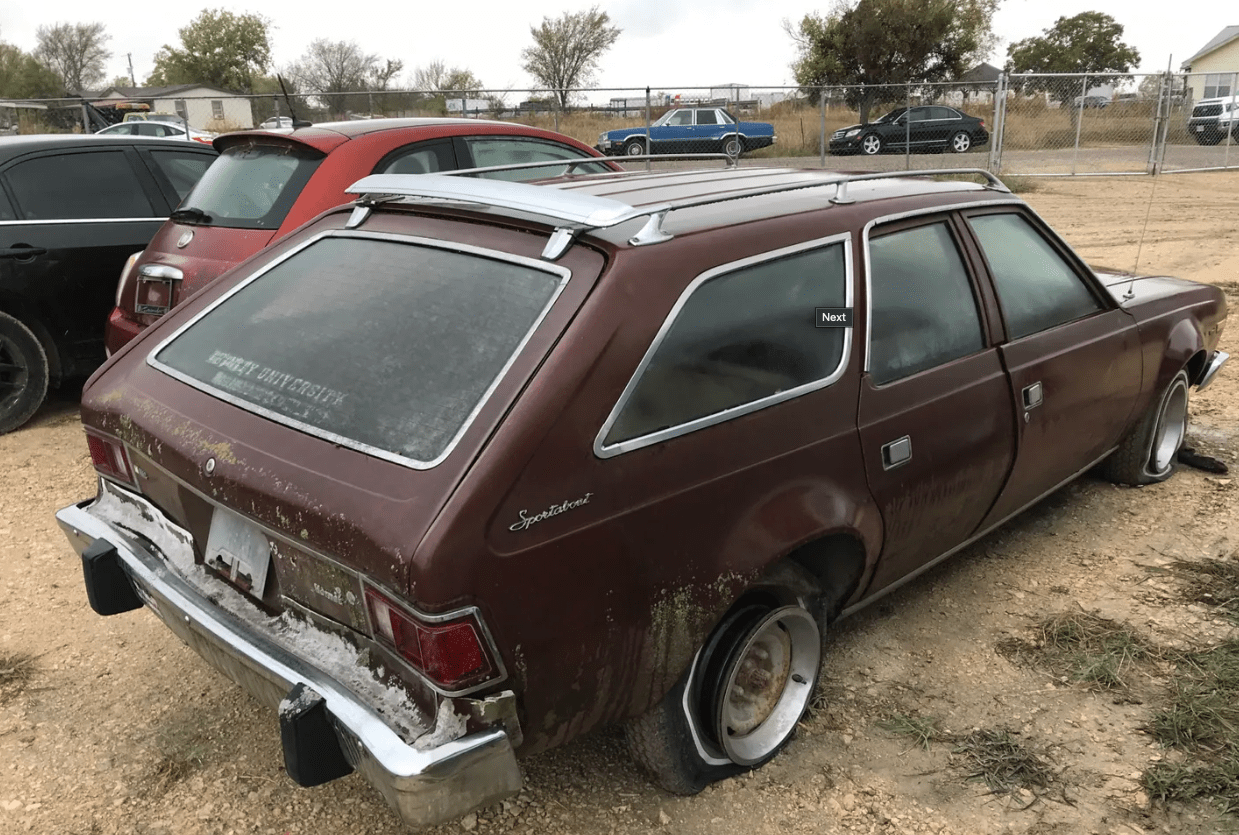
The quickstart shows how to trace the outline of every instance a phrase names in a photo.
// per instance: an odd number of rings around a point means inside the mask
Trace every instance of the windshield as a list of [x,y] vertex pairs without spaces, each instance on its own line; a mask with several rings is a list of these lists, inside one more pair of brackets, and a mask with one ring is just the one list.
[[154,358],[154,363],[192,385],[282,423],[389,460],[430,466],[446,454],[553,300],[567,273],[561,269],[408,242],[328,235],[244,284],[173,338]]
[[320,153],[297,143],[248,143],[227,148],[215,161],[182,204],[183,208],[199,210],[210,218],[210,225],[231,228],[276,229],[281,225],[294,202],[323,157]]

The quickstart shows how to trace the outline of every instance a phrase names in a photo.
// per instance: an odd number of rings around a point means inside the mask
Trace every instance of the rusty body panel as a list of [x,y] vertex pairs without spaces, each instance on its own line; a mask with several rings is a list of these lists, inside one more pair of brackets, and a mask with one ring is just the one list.
[[[379,644],[361,598],[373,588],[428,617],[476,608],[502,672],[472,696],[515,694],[521,732],[512,745],[521,754],[545,750],[607,722],[640,716],[672,691],[727,611],[775,568],[791,561],[827,578],[851,577],[838,600],[857,608],[1039,498],[1115,448],[1175,372],[1215,350],[1226,308],[1218,291],[1170,279],[1096,276],[1061,244],[1062,255],[1098,300],[1095,313],[1022,338],[1009,339],[992,275],[964,213],[1015,212],[1045,229],[1021,200],[969,184],[895,178],[852,186],[853,203],[830,203],[831,186],[687,208],[667,220],[668,243],[634,244],[644,219],[584,234],[554,263],[571,277],[448,455],[422,470],[372,456],[246,410],[168,375],[147,361],[162,343],[249,276],[346,223],[347,210],[329,211],[203,290],[110,360],[83,392],[83,423],[120,441],[133,453],[139,492],[202,544],[218,505],[257,523],[273,542],[274,580],[259,601],[269,612],[302,608],[356,635],[426,714],[455,703],[474,728],[486,723],[478,705],[428,685],[419,672]],[[857,319],[845,332],[839,370],[828,384],[646,445],[600,451],[602,428],[700,276],[788,248],[822,240],[846,244],[848,294]],[[868,374],[867,235],[932,221],[949,224],[977,303],[981,350],[881,386]],[[554,227],[517,211],[394,203],[377,208],[354,235],[421,238],[537,260]],[[821,184],[824,173],[740,168],[736,171],[564,179],[547,186],[650,206],[783,183]],[[906,436],[911,457],[892,466],[883,449]],[[813,560],[800,556],[821,542],[850,544]],[[833,560],[860,562],[836,575]]]

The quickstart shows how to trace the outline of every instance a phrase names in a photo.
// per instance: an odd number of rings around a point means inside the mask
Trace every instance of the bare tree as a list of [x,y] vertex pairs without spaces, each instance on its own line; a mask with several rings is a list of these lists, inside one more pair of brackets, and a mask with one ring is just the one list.
[[611,26],[609,15],[595,6],[588,10],[575,13],[564,12],[558,19],[544,18],[539,26],[530,28],[535,44],[522,50],[523,68],[538,82],[553,91],[562,107],[567,107],[573,90],[590,84],[599,59],[614,43],[621,33],[620,28]]
[[104,62],[113,54],[105,48],[105,44],[110,38],[103,23],[58,23],[53,26],[39,26],[36,35],[38,43],[34,55],[60,76],[63,81],[66,91],[78,93],[101,82],[105,76]]
[[305,92],[316,94],[326,99],[330,110],[337,113],[360,109],[368,99],[344,94],[386,90],[404,67],[400,60],[383,60],[377,55],[364,52],[356,42],[334,41],[319,39],[312,42],[306,53],[290,68],[290,73]]
[[451,92],[474,92],[484,88],[483,82],[468,69],[456,67],[448,68],[443,61],[437,59],[422,67],[417,68],[414,72],[413,89],[428,93]]

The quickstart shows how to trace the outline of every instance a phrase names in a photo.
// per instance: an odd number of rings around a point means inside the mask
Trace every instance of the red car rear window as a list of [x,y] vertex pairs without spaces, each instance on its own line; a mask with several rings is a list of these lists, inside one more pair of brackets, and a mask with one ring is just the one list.
[[227,148],[215,161],[182,204],[182,209],[198,209],[209,217],[206,223],[213,226],[235,228],[276,229],[281,225],[296,199],[323,158],[322,153],[296,143],[254,142]]

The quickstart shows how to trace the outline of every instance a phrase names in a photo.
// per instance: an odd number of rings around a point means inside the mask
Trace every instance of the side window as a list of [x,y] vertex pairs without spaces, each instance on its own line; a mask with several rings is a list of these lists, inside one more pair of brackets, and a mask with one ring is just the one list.
[[930,108],[924,107],[917,107],[911,109],[909,113],[909,121],[914,122],[926,121],[932,117],[930,113]]
[[6,195],[0,189],[0,221],[11,220],[15,220],[16,216],[12,208]]
[[699,110],[697,113],[697,125],[711,125],[718,124],[717,112],[713,110]]
[[985,346],[976,301],[962,260],[946,222],[897,231],[869,240],[870,337],[869,372],[875,383],[881,385],[974,353]]
[[[515,137],[466,138],[475,168],[552,160],[581,159],[589,156],[574,148],[543,140]],[[489,178],[512,181],[519,181],[552,177],[565,173],[564,166],[546,166],[481,175]],[[576,174],[599,173],[609,170],[604,164],[579,166],[573,170]]]
[[931,108],[931,118],[938,120],[947,120],[960,118],[960,114],[952,108],[936,106]]
[[163,125],[157,122],[141,122],[136,125],[138,135],[156,137],[162,138],[167,136],[168,134]]
[[186,197],[214,160],[213,155],[172,150],[155,150],[150,152],[150,156],[159,172],[164,176],[176,194],[178,203]]
[[149,217],[155,214],[125,153],[117,150],[43,156],[19,163],[8,170],[5,175],[22,218],[26,220]]
[[1010,339],[1015,339],[1084,317],[1101,309],[1101,305],[1071,267],[1028,221],[1019,214],[1008,213],[971,217],[969,221],[981,245],[993,276]]
[[829,379],[841,366],[850,329],[814,327],[815,307],[846,307],[849,296],[844,244],[836,244],[799,252],[710,277],[689,290],[626,391],[603,441],[604,447],[698,421]]
[[426,143],[420,143],[403,148],[387,156],[374,173],[413,174],[434,173],[457,168],[456,159],[449,140]]
[[693,111],[685,109],[674,113],[667,123],[668,126],[691,126],[693,123]]

